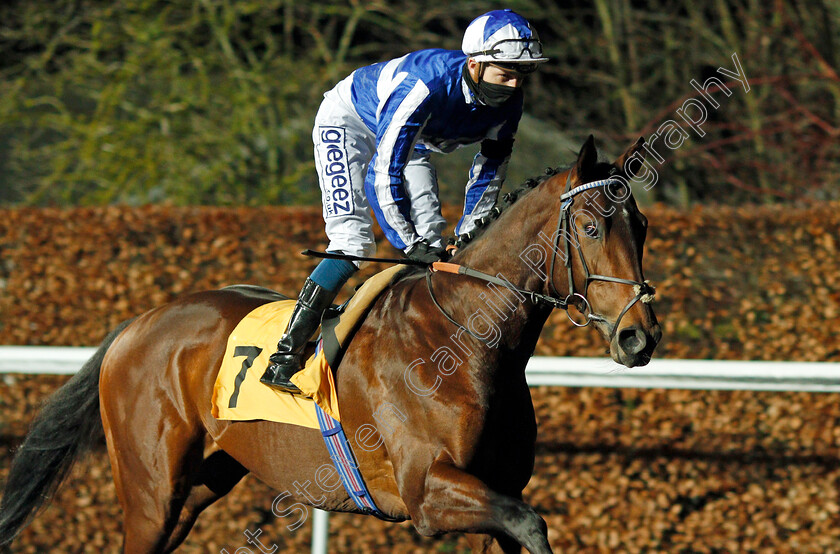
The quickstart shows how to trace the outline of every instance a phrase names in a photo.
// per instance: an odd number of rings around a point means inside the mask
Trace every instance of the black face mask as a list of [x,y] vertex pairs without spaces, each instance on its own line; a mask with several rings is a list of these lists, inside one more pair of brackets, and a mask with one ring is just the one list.
[[518,89],[504,85],[488,83],[482,80],[478,84],[473,80],[468,70],[467,63],[462,68],[462,74],[470,89],[481,103],[490,107],[497,108],[503,105],[515,95]]
[[513,97],[517,90],[515,87],[488,83],[482,80],[478,85],[479,97],[483,103],[491,107],[499,107],[506,103],[509,99]]

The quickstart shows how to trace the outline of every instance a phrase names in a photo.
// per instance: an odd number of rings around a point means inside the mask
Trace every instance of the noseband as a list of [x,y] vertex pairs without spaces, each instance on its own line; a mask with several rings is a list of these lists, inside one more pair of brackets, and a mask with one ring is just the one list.
[[[570,321],[577,327],[586,327],[593,321],[599,321],[609,326],[608,320],[604,316],[594,313],[586,296],[590,281],[600,281],[618,283],[632,286],[635,296],[624,307],[610,329],[610,343],[616,335],[619,323],[623,317],[637,302],[649,303],[654,299],[655,289],[646,281],[642,282],[590,273],[579,240],[574,245],[580,257],[584,272],[584,288],[582,292],[577,292],[574,283],[571,254],[572,243],[570,231],[571,227],[571,207],[576,196],[589,190],[620,182],[612,178],[591,182],[571,189],[571,170],[567,176],[565,191],[560,197],[561,205],[552,249],[553,253],[547,282],[550,294],[546,295],[516,287],[498,277],[460,265],[442,262],[434,262],[426,276],[427,286],[432,300],[441,313],[451,322],[475,338],[484,341],[482,337],[476,335],[453,319],[439,303],[434,294],[431,277],[434,272],[439,271],[469,276],[498,285],[518,293],[534,303],[543,303],[552,307],[566,310]],[[556,261],[561,233],[565,238],[564,251],[569,283],[569,293],[562,300],[554,280]],[[568,312],[569,304],[575,305],[586,318],[586,323],[577,323]]]
[[[564,246],[565,264],[568,274],[569,292],[564,301],[569,319],[573,325],[580,327],[588,326],[592,321],[599,321],[609,326],[608,320],[601,314],[594,313],[586,296],[590,282],[597,281],[617,283],[632,286],[635,296],[624,307],[610,328],[610,342],[615,337],[621,318],[638,302],[649,303],[654,299],[655,289],[646,281],[642,282],[597,274],[592,274],[589,269],[579,240],[573,242],[578,253],[584,273],[583,292],[576,291],[572,268],[571,209],[576,196],[589,190],[620,182],[612,178],[591,182],[571,189],[571,170],[567,175],[565,191],[560,197],[561,205],[555,234],[548,280],[549,290],[553,297],[559,298],[560,294],[555,283],[555,267],[561,234],[565,237]],[[572,318],[567,309],[570,304],[575,305],[586,318],[586,323],[579,323]]]

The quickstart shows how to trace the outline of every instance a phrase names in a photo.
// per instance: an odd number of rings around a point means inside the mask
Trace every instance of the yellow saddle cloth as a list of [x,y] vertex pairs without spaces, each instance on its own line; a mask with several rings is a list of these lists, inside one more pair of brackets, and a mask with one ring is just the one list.
[[[251,420],[265,420],[298,425],[315,429],[320,429],[315,412],[315,402],[334,419],[341,421],[334,378],[320,340],[315,352],[307,361],[303,370],[291,379],[309,398],[288,394],[262,384],[259,380],[267,367],[269,357],[276,349],[277,341],[285,329],[295,304],[295,300],[284,300],[261,305],[243,318],[228,338],[226,352],[214,386],[211,411],[215,419],[236,421]],[[370,278],[352,298],[334,330],[337,341],[341,346],[356,328],[377,296],[391,284],[406,268],[402,266],[395,266]]]

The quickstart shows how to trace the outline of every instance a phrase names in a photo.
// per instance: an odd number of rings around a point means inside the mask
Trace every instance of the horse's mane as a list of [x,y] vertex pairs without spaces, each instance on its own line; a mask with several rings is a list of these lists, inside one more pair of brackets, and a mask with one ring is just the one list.
[[468,244],[483,233],[490,224],[499,218],[502,213],[509,208],[519,199],[548,179],[563,171],[570,169],[575,164],[567,164],[556,167],[546,167],[544,174],[526,179],[519,187],[503,195],[496,203],[489,214],[475,221],[475,228],[471,231],[454,237],[449,239],[449,244],[455,245],[459,249]]
[[[561,172],[571,169],[576,164],[572,162],[556,167],[546,167],[542,175],[526,179],[519,187],[501,197],[489,214],[475,221],[476,226],[474,230],[449,239],[448,243],[454,245],[459,249],[483,234],[487,227],[518,200],[542,183]],[[613,168],[613,164],[602,159],[599,151],[598,156],[599,160],[595,168],[606,172]]]
[[[499,198],[489,214],[475,221],[476,226],[472,231],[449,238],[447,243],[461,249],[483,234],[490,225],[499,218],[501,214],[509,208],[518,200],[530,192],[540,184],[557,174],[572,168],[575,164],[571,163],[555,167],[545,167],[544,174],[526,179],[520,186]],[[400,280],[407,277],[421,275],[426,272],[426,268],[413,266],[404,272]]]

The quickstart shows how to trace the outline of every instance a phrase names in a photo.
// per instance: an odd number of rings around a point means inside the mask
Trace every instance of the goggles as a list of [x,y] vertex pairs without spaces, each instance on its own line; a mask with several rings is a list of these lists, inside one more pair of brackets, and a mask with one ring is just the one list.
[[[471,56],[488,56],[494,60],[502,62],[509,62],[521,60],[526,63],[530,60],[542,59],[542,46],[540,41],[536,39],[503,39],[493,44],[490,49],[469,54]],[[528,57],[524,56],[527,51]]]

